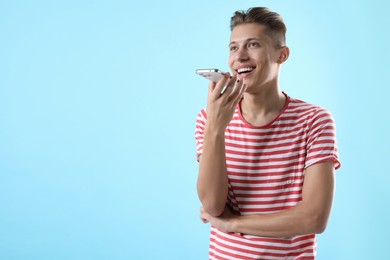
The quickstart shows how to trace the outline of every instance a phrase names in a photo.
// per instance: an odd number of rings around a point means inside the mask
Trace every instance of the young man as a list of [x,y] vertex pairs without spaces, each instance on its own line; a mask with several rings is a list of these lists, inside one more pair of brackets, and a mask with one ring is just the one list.
[[[265,8],[252,8],[245,12],[236,12],[231,19],[231,31],[229,63],[232,75],[228,73],[217,83],[210,82],[206,108],[198,114],[195,133],[199,166],[197,189],[202,206],[200,217],[206,223],[211,223],[209,259],[314,259],[316,254],[316,234],[324,232],[331,211],[334,191],[334,170],[340,167],[337,151],[334,120],[326,109],[290,97],[279,89],[278,82],[281,65],[289,58],[289,50],[285,43],[286,28],[281,16]],[[227,90],[221,95],[221,90],[226,86]]]

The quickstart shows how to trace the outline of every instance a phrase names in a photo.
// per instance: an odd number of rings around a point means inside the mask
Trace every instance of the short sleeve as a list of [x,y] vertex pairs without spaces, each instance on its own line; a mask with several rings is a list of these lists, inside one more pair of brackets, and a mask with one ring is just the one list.
[[306,148],[306,153],[305,168],[306,168],[317,163],[328,161],[333,161],[336,169],[340,168],[341,164],[339,160],[338,154],[338,150],[336,138],[336,132],[335,123],[333,118],[330,112],[323,108],[319,108],[314,112],[310,122],[307,139]]
[[203,151],[203,143],[204,129],[206,121],[206,113],[204,109],[202,109],[198,114],[196,120],[195,138],[196,142],[196,150],[197,148],[196,157],[199,162],[199,159]]

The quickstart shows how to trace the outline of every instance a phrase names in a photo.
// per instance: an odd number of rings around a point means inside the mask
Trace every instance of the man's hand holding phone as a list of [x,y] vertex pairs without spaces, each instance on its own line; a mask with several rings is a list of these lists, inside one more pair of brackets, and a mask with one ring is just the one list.
[[205,132],[206,130],[218,131],[215,133],[224,133],[227,126],[231,120],[238,104],[242,98],[246,88],[242,81],[238,81],[236,75],[230,76],[230,73],[225,73],[221,79],[216,83],[212,81],[210,82],[208,91],[207,110],[207,119]]
[[230,76],[230,73],[224,73],[222,77],[217,82],[211,81],[209,85],[206,110],[207,118],[205,125],[203,136],[203,152],[199,159],[199,173],[197,185],[198,193],[204,209],[211,216],[219,216],[224,211],[228,193],[228,182],[226,161],[225,140],[225,131],[234,114],[235,110],[245,91],[245,86],[242,82],[236,81],[236,76]]

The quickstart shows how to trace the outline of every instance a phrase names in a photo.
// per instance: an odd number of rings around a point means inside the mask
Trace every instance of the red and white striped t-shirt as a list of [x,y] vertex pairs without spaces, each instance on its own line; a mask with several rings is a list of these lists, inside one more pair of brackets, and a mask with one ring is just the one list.
[[[336,170],[340,167],[335,134],[335,125],[331,114],[325,109],[290,97],[285,94],[287,101],[281,113],[269,124],[259,127],[252,126],[244,119],[238,106],[231,121],[225,130],[225,140],[227,168],[229,182],[228,203],[238,212],[242,215],[274,213],[297,205],[302,199],[303,180],[306,168],[314,164],[330,160],[334,161]],[[277,238],[263,237],[234,233],[224,233],[211,226],[209,259],[314,259],[316,254],[316,235],[312,234],[286,238]],[[206,110],[202,109],[197,118],[195,136],[197,143],[197,156],[202,155],[203,143],[203,135],[206,118]]]

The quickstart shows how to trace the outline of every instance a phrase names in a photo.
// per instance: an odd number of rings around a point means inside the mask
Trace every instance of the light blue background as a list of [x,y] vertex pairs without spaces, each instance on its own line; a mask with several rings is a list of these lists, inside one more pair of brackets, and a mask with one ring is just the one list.
[[194,74],[196,68],[213,67],[228,70],[227,62],[230,18],[235,10],[258,6],[267,6],[283,15],[288,28],[287,39],[292,54],[282,70],[281,88],[291,96],[324,106],[332,112],[336,120],[342,168],[337,172],[337,190],[331,220],[325,233],[320,235],[318,259],[381,259],[388,254],[389,212],[389,141],[388,134],[389,73],[389,4],[382,0],[368,1],[292,1],[138,1],[10,1],[0,0],[0,259],[207,259],[209,227],[199,221],[198,212],[200,207],[195,188],[197,173],[194,135],[195,119],[198,112],[206,103],[207,82]]

